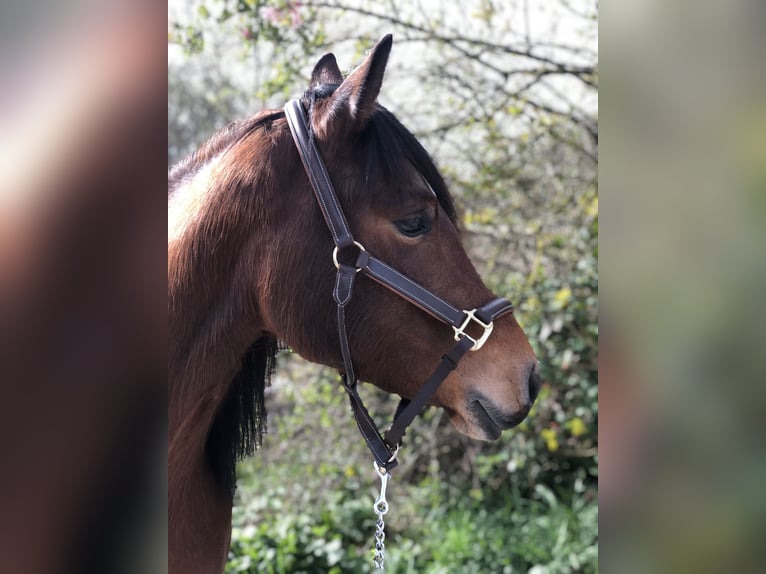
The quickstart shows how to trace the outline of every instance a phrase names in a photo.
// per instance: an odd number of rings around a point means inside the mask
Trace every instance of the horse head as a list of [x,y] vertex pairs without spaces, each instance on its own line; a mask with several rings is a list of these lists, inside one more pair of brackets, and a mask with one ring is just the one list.
[[[332,54],[322,57],[313,70],[310,86],[303,99],[311,130],[354,237],[371,253],[459,309],[472,310],[494,298],[480,278],[462,246],[454,205],[445,183],[425,149],[393,114],[377,103],[391,46],[391,36],[381,39],[360,66],[344,79]],[[332,260],[333,242],[296,151],[292,149],[289,181],[277,203],[281,216],[272,218],[269,233],[273,248],[260,262],[258,273],[260,289],[258,305],[266,320],[267,330],[310,360],[340,369],[344,366],[339,348],[332,296],[335,268]],[[357,280],[354,297],[345,312],[352,359],[360,378],[389,392],[411,399],[452,343],[453,330],[364,275]],[[492,336],[480,350],[469,354],[432,397],[431,403],[445,409],[458,430],[476,439],[497,439],[503,429],[519,424],[527,415],[540,387],[536,358],[520,326],[511,314],[496,320]]]

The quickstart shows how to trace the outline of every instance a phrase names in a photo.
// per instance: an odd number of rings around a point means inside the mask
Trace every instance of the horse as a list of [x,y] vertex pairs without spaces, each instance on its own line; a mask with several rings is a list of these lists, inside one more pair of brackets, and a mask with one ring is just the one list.
[[[266,414],[264,396],[279,345],[286,345],[310,361],[346,372],[351,361],[360,379],[398,396],[411,400],[452,342],[454,333],[432,315],[366,274],[359,273],[353,299],[344,309],[345,319],[338,324],[333,293],[342,268],[357,270],[344,261],[332,263],[338,237],[328,226],[326,206],[314,196],[316,174],[305,171],[285,110],[264,110],[249,118],[229,125],[169,172],[168,228],[169,510],[169,567],[171,572],[223,572],[229,546],[236,460],[252,453],[262,440]],[[326,169],[326,185],[337,190],[337,213],[349,215],[347,224],[361,255],[370,251],[438,298],[465,309],[478,309],[493,298],[462,247],[454,201],[428,152],[391,112],[377,102],[392,44],[391,35],[383,37],[354,71],[344,78],[332,53],[322,57],[313,69],[309,87],[297,106]],[[476,439],[492,440],[527,417],[541,382],[535,354],[512,313],[503,312],[488,330],[493,333],[480,350],[468,353],[429,397],[427,403],[445,409],[457,430]]]

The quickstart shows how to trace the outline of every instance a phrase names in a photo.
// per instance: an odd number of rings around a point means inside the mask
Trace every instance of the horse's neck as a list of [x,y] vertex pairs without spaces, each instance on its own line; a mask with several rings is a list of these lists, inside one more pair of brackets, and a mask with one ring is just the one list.
[[[268,146],[276,137],[263,138],[254,132],[252,142],[243,142],[206,164],[181,188],[175,191],[169,204],[168,237],[168,314],[169,424],[168,479],[170,539],[171,572],[221,572],[225,561],[230,530],[231,492],[216,474],[206,449],[208,436],[232,388],[232,384],[253,344],[266,332],[254,288],[261,261],[267,261],[269,248],[262,235],[269,233],[266,221],[278,219],[274,198],[265,195],[288,187],[275,174],[291,174],[283,159],[275,165],[275,154]],[[286,201],[283,194],[277,194],[277,201]]]
[[[227,229],[224,214],[211,213],[209,202],[218,200],[211,185],[214,180],[215,165],[212,161],[188,184],[177,191],[169,204],[168,237],[168,335],[169,417],[168,439],[170,550],[173,572],[222,572],[228,546],[231,508],[230,493],[219,484],[205,455],[207,436],[249,345],[261,335],[258,315],[244,309],[241,295],[233,288],[235,276],[242,264],[238,254],[243,252],[242,235],[235,229]],[[226,239],[215,241],[204,235],[212,229]]]
[[225,202],[229,205],[235,200],[220,197],[221,191],[211,186],[216,176],[214,162],[207,166],[184,188],[179,190],[169,204],[168,285],[168,319],[169,333],[168,350],[169,388],[171,403],[169,427],[171,449],[180,430],[179,440],[202,447],[204,443],[197,434],[206,433],[248,347],[262,335],[262,325],[255,306],[250,304],[243,283],[234,279],[242,275],[251,261],[243,261],[242,256],[254,257],[251,236],[242,229],[247,224],[210,205]]

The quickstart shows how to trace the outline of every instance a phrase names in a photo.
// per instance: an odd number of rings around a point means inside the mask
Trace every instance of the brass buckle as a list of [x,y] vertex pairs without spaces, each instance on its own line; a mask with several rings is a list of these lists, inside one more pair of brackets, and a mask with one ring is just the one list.
[[[477,309],[471,310],[463,310],[467,317],[459,327],[452,326],[455,333],[454,338],[455,341],[459,341],[461,337],[465,337],[472,341],[473,345],[470,350],[475,351],[479,350],[484,344],[492,333],[494,325],[493,322],[485,323],[475,315]],[[468,335],[465,331],[471,322],[474,321],[484,329],[483,333],[478,339]]]
[[[336,246],[333,251],[332,257],[334,265],[335,265],[336,269],[340,269],[340,264],[338,260],[338,256],[339,248]],[[366,252],[366,250],[362,244],[356,241],[353,241],[353,244],[358,248],[360,252]],[[357,268],[355,273],[357,273],[362,269]]]

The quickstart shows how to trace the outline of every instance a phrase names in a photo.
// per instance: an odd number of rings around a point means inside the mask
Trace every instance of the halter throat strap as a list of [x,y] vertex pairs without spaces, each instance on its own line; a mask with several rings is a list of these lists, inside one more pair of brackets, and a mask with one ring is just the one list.
[[[471,310],[460,310],[370,254],[362,245],[354,240],[324,164],[314,141],[300,99],[293,99],[284,106],[289,128],[313,191],[335,244],[333,258],[337,271],[333,295],[337,308],[337,320],[340,346],[344,364],[341,380],[348,395],[355,421],[379,468],[390,470],[397,465],[396,455],[406,430],[468,351],[478,351],[492,333],[495,319],[513,311],[513,305],[504,298],[496,298],[479,308]],[[352,298],[356,275],[360,272],[366,275],[453,329],[456,343],[443,357],[430,377],[411,400],[403,399],[390,429],[382,436],[369,414],[357,390],[358,381],[354,371],[345,321],[345,310]],[[338,262],[338,252],[355,247],[358,251],[355,264],[351,265]]]

